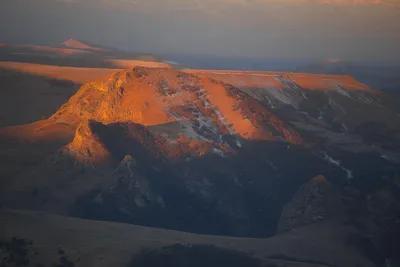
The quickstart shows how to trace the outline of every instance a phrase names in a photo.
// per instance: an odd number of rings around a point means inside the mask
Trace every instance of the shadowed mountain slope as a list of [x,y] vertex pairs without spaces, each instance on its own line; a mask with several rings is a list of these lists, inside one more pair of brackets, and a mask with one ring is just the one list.
[[[135,67],[110,74],[104,78],[86,83],[61,107],[49,119],[30,124],[0,129],[1,149],[0,201],[5,208],[32,209],[89,219],[119,222],[208,234],[247,237],[272,237],[279,231],[288,236],[305,227],[312,229],[321,223],[327,223],[339,230],[342,226],[359,229],[347,243],[353,249],[350,254],[374,250],[373,258],[363,257],[369,262],[383,263],[386,258],[395,259],[394,245],[387,246],[386,252],[380,248],[382,241],[397,236],[396,216],[400,214],[397,206],[391,204],[398,200],[397,180],[398,171],[395,123],[388,123],[397,116],[396,100],[362,85],[349,76],[294,76],[283,74],[268,76],[265,82],[263,73],[241,73],[258,79],[249,87],[240,83],[241,77],[228,76],[231,85],[215,79],[219,74],[223,80],[225,74],[203,72],[195,74],[164,68]],[[375,135],[356,132],[358,126],[374,122],[387,123],[388,128],[380,134],[387,139],[382,140]],[[312,257],[319,264],[328,259],[329,265],[336,265],[326,253]],[[275,255],[274,260],[289,260],[281,255]],[[356,135],[360,142],[349,145]],[[347,131],[340,130],[338,124],[347,126]],[[342,247],[347,236],[339,242]]]

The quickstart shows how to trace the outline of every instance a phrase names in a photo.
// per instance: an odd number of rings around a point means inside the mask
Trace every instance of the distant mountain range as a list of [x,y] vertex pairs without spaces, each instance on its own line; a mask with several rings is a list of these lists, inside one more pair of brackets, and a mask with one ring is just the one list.
[[[77,40],[72,39],[68,39],[57,46],[59,48],[75,49],[78,50],[105,51],[109,50],[111,49],[102,48],[98,46],[94,45],[90,45]],[[113,50],[112,48],[111,50]]]
[[160,62],[164,60],[160,57],[149,54],[129,53],[113,48],[104,47],[87,42],[71,39],[69,39],[56,46],[20,45],[10,45],[3,43],[0,46],[0,61],[10,61],[34,63],[65,66],[88,67],[92,67],[96,68],[101,67],[107,67],[111,68],[115,67],[111,61],[114,60],[136,60]]
[[319,74],[343,74],[350,75],[362,82],[374,88],[388,92],[400,96],[400,79],[399,75],[400,71],[400,64],[381,63],[383,64],[375,63],[356,63],[344,60],[327,60],[329,61],[318,62],[296,68],[296,71]]

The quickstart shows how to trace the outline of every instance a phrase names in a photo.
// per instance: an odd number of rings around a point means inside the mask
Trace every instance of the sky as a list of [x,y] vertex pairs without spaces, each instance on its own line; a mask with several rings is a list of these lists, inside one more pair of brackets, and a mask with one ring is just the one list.
[[224,57],[255,58],[293,58],[298,59],[309,58],[363,60],[400,60],[400,0],[205,0],[0,0],[0,42],[22,44],[55,45],[69,38],[84,40],[101,45],[114,47],[129,51],[164,54],[203,55]]

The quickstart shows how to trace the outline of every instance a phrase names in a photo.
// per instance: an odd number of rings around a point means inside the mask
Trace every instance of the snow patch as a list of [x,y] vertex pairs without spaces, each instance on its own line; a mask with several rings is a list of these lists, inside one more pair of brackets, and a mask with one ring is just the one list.
[[260,90],[254,89],[245,89],[241,90],[243,91],[255,99],[261,101],[263,100],[263,96],[261,92],[258,91]]
[[282,84],[287,88],[292,90],[294,94],[294,95],[303,97],[304,99],[308,99],[303,89],[299,86],[292,80],[293,78],[293,76],[288,76],[290,77],[279,77],[275,78],[276,80]]
[[163,63],[165,63],[173,65],[179,65],[179,63],[171,60],[164,60]]
[[346,168],[347,178],[349,180],[354,178],[353,175],[352,171],[347,169]]
[[371,104],[375,101],[369,97],[368,97],[363,94],[359,94],[357,98],[360,101],[367,104]]
[[190,121],[180,121],[183,132],[186,137],[193,139],[203,140],[207,140],[206,138],[198,134],[193,128],[193,126]]
[[268,94],[277,100],[285,104],[291,105],[294,106],[294,104],[291,99],[289,95],[285,92],[282,90],[278,88],[276,88],[268,90]]
[[338,93],[344,96],[352,98],[351,97],[351,96],[349,92],[348,92],[340,86],[338,85],[336,85],[335,88]]
[[230,134],[230,135],[234,135],[234,131],[233,130],[226,122],[224,117],[221,112],[220,112],[218,108],[214,108],[214,112],[216,113],[218,119],[228,130]]
[[225,157],[223,158],[227,157],[223,152],[222,150],[215,148],[213,148],[212,151],[213,153],[219,155],[217,156]]
[[386,154],[382,153],[381,154],[380,156],[384,159],[387,160],[389,160],[389,158]]
[[335,160],[326,154],[323,156],[325,156],[325,160],[326,160],[330,163],[337,166],[340,166],[341,162],[339,160]]
[[322,120],[324,115],[324,114],[320,109],[319,111],[319,115],[318,120]]
[[204,140],[209,140],[195,132],[192,123],[185,118],[182,118],[176,114],[167,110],[164,110],[167,114],[174,118],[176,121],[180,123],[182,131],[186,137],[193,139]]
[[236,144],[240,149],[242,146],[242,145],[240,141],[238,140],[240,139],[236,139]]
[[346,112],[333,98],[327,91],[326,93],[328,96],[328,102],[330,107],[335,109],[336,108],[340,110],[345,114],[346,114]]
[[276,165],[272,162],[270,162],[268,163],[270,167],[274,170],[278,170],[277,169]]
[[324,160],[325,160],[329,163],[338,167],[344,171],[345,171],[347,175],[347,179],[350,180],[354,178],[353,173],[352,171],[342,166],[340,160],[336,160],[331,157],[325,153],[324,156]]
[[273,109],[274,109],[274,106],[268,96],[265,96],[266,101],[267,99],[268,105],[269,107]]

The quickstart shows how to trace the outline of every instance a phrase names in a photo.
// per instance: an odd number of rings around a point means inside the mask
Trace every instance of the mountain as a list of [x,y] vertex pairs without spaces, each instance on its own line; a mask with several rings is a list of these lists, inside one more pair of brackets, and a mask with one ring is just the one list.
[[64,48],[80,50],[84,50],[101,51],[107,51],[107,49],[92,45],[87,44],[78,40],[70,39],[69,39],[56,46],[59,48]]
[[278,231],[284,232],[294,228],[298,228],[303,225],[305,225],[339,215],[344,209],[340,194],[336,188],[326,180],[324,176],[320,175],[310,180],[310,181],[302,186],[294,196],[291,202],[286,205],[282,213],[278,226]]
[[143,53],[136,53],[126,52],[113,48],[104,47],[86,42],[73,39],[69,39],[56,46],[20,45],[0,44],[0,61],[20,62],[41,64],[62,66],[79,67],[104,68],[125,68],[129,66],[139,65],[137,61],[156,62],[163,62],[162,58],[151,54]]
[[348,151],[361,152],[373,151],[381,153],[382,157],[398,161],[398,154],[399,148],[396,144],[399,137],[398,133],[399,99],[373,89],[346,75],[313,75],[305,73],[248,72],[244,71],[202,71],[190,70],[191,73],[195,73],[224,81],[238,87],[262,103],[283,119],[290,122],[296,126],[297,130],[309,136],[321,145],[325,144],[328,148],[334,146]]
[[[28,209],[93,220],[109,221],[206,234],[242,237],[270,237],[280,241],[279,235],[290,236],[309,228],[301,240],[311,238],[313,230],[324,224],[341,233],[339,247],[350,245],[352,258],[361,255],[363,266],[385,263],[386,259],[398,262],[395,241],[399,236],[397,220],[400,210],[396,203],[399,199],[399,100],[369,87],[346,75],[320,75],[300,73],[194,70],[179,71],[171,68],[149,68],[138,66],[113,73],[101,79],[85,83],[77,92],[48,119],[29,124],[0,129],[1,162],[0,177],[0,202],[6,209]],[[324,254],[311,256],[320,263],[322,258],[333,264],[330,256]],[[316,244],[320,244],[322,236],[312,237]],[[287,260],[275,255],[276,259]]]
[[[320,75],[304,73],[280,73],[274,72],[189,70],[190,73],[220,80],[233,85],[262,103],[283,120],[290,123],[305,139],[314,144],[313,151],[318,150],[327,161],[346,172],[347,181],[343,184],[328,179],[328,184],[332,184],[335,193],[319,195],[319,184],[315,190],[312,182],[294,196],[292,205],[288,201],[278,224],[278,229],[290,229],[291,225],[298,227],[305,223],[312,223],[321,218],[326,221],[329,216],[345,218],[362,229],[376,229],[361,231],[361,235],[365,237],[366,247],[375,253],[377,247],[386,246],[378,254],[385,258],[392,250],[399,232],[399,226],[395,226],[400,209],[392,205],[393,198],[398,199],[399,153],[399,99],[369,87],[346,75]],[[374,214],[371,209],[364,207],[368,199],[374,199],[382,204],[385,215]],[[378,195],[382,189],[388,197],[385,201],[380,202]],[[379,226],[375,225],[383,216],[385,221]],[[337,210],[337,205],[347,207]],[[330,188],[322,183],[322,187]],[[337,204],[330,206],[332,202]]]
[[350,61],[349,61],[338,59],[331,59],[333,60],[328,60],[320,62],[316,62],[305,66],[301,66],[297,67],[297,70],[301,72],[307,73],[324,74],[334,74],[340,75],[347,74],[349,71],[354,65],[355,64]]
[[400,66],[395,64],[386,63],[355,63],[350,61],[340,60],[327,60],[329,61],[318,62],[304,66],[298,67],[297,66],[296,71],[319,74],[345,74],[351,76],[373,88],[385,91],[400,97],[400,79],[397,77],[400,70]]
[[[268,202],[277,197],[276,184],[285,183],[286,179],[293,180],[290,186],[282,187],[283,194],[289,194],[302,180],[314,175],[312,165],[317,164],[320,173],[325,165],[326,171],[344,176],[344,172],[307,151],[306,147],[310,146],[290,125],[281,120],[258,102],[234,87],[212,79],[197,76],[171,69],[154,69],[136,67],[120,72],[114,73],[99,81],[87,83],[49,119],[29,126],[35,132],[45,140],[50,128],[52,136],[59,131],[73,135],[73,140],[52,154],[44,156],[43,162],[22,172],[4,187],[4,202],[16,207],[32,207],[85,217],[120,221],[207,233],[223,233],[233,235],[268,235],[274,231],[273,221],[278,219],[280,208],[268,211]],[[294,170],[277,168],[290,160],[296,163],[295,156],[301,157],[295,178],[291,174]],[[123,168],[130,157],[137,161],[132,173],[123,170],[122,176],[115,176],[114,171]],[[236,201],[230,201],[234,195],[239,196]],[[144,204],[138,204],[138,199],[144,199]],[[131,184],[139,182],[139,189]],[[268,179],[264,177],[264,173],[269,173]],[[32,180],[27,177],[41,177]],[[75,133],[70,132],[76,127]],[[99,206],[98,198],[102,199]]]
[[65,121],[64,117],[78,121],[85,119],[94,119],[102,123],[121,122],[130,120],[147,126],[174,123],[183,128],[186,136],[199,139],[209,139],[220,142],[224,135],[229,134],[252,140],[274,140],[278,138],[297,144],[303,143],[301,137],[288,125],[251,97],[234,87],[209,78],[204,78],[171,69],[153,69],[142,67],[136,67],[127,71],[111,74],[101,81],[85,84],[51,119],[57,122]]
[[96,54],[100,54],[108,58],[116,59],[135,60],[153,62],[162,62],[164,58],[148,53],[134,53],[122,51],[118,49],[110,47],[105,47],[90,43],[85,41],[85,42],[73,39],[69,39],[57,45],[57,48],[73,49],[74,50],[89,52]]

